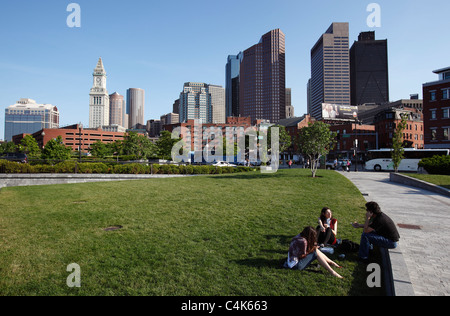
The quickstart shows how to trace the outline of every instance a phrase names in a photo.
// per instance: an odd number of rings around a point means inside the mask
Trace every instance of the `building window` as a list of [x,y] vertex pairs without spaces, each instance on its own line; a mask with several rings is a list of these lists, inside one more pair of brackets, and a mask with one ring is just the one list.
[[430,91],[430,100],[432,101],[436,101],[436,91]]
[[443,99],[445,100],[450,99],[450,88],[445,89],[441,90],[443,91]]
[[450,108],[444,108],[443,111],[443,118],[450,118]]
[[432,141],[436,141],[437,139],[437,129],[432,129],[431,132],[431,139]]
[[450,139],[450,127],[444,127],[444,139],[445,141],[449,141]]
[[432,109],[434,110],[430,110],[431,114],[431,119],[434,120],[436,119],[436,109]]

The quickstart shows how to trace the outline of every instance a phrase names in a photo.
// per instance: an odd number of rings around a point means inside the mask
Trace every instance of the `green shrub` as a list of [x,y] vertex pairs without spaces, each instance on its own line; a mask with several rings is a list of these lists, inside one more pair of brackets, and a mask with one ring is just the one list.
[[419,163],[419,167],[423,167],[429,174],[450,175],[450,156],[436,156],[429,158],[425,158]]
[[32,166],[28,164],[24,164],[16,162],[6,161],[8,160],[0,160],[0,172],[3,173],[33,173],[33,166]]
[[78,163],[75,161],[68,161],[57,163],[56,165],[46,164],[40,164],[34,165],[17,163],[4,160],[0,160],[0,173],[74,173],[76,169],[78,173],[87,174],[151,174],[153,170],[153,174],[185,174],[189,175],[196,174],[224,174],[256,171],[257,169],[246,167],[217,167],[210,165],[188,165],[184,166],[174,165],[163,165],[155,164],[151,166],[137,163],[118,165],[107,163]]

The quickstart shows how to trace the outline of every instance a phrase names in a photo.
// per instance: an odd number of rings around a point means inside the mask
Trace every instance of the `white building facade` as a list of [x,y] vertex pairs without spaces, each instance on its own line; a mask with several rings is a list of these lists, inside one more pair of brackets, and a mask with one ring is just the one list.
[[102,59],[100,58],[94,71],[93,76],[93,86],[90,91],[90,101],[89,124],[89,128],[97,128],[103,126],[109,125],[110,115],[110,107],[109,96],[108,92],[106,88],[106,81],[107,77],[106,72],[103,65]]
[[179,108],[180,122],[187,122],[187,120],[199,120],[203,123],[225,123],[225,89],[221,86],[211,85],[203,83],[188,82],[184,84],[183,92],[180,93],[180,101]]
[[17,103],[6,108],[5,113],[5,141],[11,141],[13,136],[21,134],[32,134],[44,128],[59,128],[59,112],[56,106],[49,104],[38,104],[35,100],[23,98],[16,102]]

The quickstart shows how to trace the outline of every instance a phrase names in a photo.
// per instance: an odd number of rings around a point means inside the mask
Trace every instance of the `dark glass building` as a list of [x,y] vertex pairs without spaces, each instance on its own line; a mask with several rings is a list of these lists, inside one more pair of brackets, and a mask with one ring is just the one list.
[[239,96],[239,113],[241,117],[251,117],[252,121],[259,119],[268,120],[273,123],[278,122],[286,117],[286,86],[285,63],[285,34],[279,29],[275,29],[262,36],[260,42],[244,51],[240,69]]
[[361,105],[367,103],[371,103],[380,104],[389,102],[388,56],[387,40],[375,40],[375,32],[362,32],[351,48],[350,53],[351,92],[351,101],[352,105]]
[[243,55],[241,51],[238,55],[232,55],[228,56],[226,67],[226,88],[225,86],[226,94],[226,117],[235,117],[239,116],[239,82],[240,66],[242,59]]

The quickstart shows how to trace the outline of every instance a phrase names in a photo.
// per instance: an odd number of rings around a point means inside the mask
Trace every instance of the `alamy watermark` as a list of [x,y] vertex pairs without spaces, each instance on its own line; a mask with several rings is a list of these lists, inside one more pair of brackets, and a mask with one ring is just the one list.
[[66,12],[71,12],[68,16],[66,22],[67,26],[71,28],[80,28],[81,26],[81,8],[79,4],[77,3],[70,3],[67,7]]
[[381,268],[379,264],[374,263],[367,265],[367,270],[365,271],[370,272],[370,273],[366,281],[367,286],[370,288],[381,288]]
[[373,27],[380,28],[381,26],[381,6],[377,3],[372,3],[367,6],[367,12],[371,12],[371,13],[367,18],[367,26],[371,28],[375,28]]
[[81,269],[79,265],[75,263],[73,263],[67,266],[67,272],[71,272],[71,273],[67,278],[66,283],[69,288],[76,288],[74,287],[80,288],[81,286]]
[[[193,130],[183,126],[175,128],[172,133],[172,139],[178,139],[182,136],[182,140],[176,143],[172,149],[172,160],[177,163],[211,163],[219,161],[225,161],[230,163],[255,164],[262,164],[261,169],[261,173],[274,173],[278,171],[279,165],[279,127],[260,126],[259,128],[249,127],[247,129],[230,127],[225,127],[225,135],[222,128],[213,126],[207,127],[203,127],[201,121],[195,120]],[[270,127],[270,148],[268,145],[269,129]],[[226,152],[224,153],[224,135],[226,145]],[[246,145],[246,138],[248,141],[248,148]],[[264,166],[269,163],[271,166]]]

